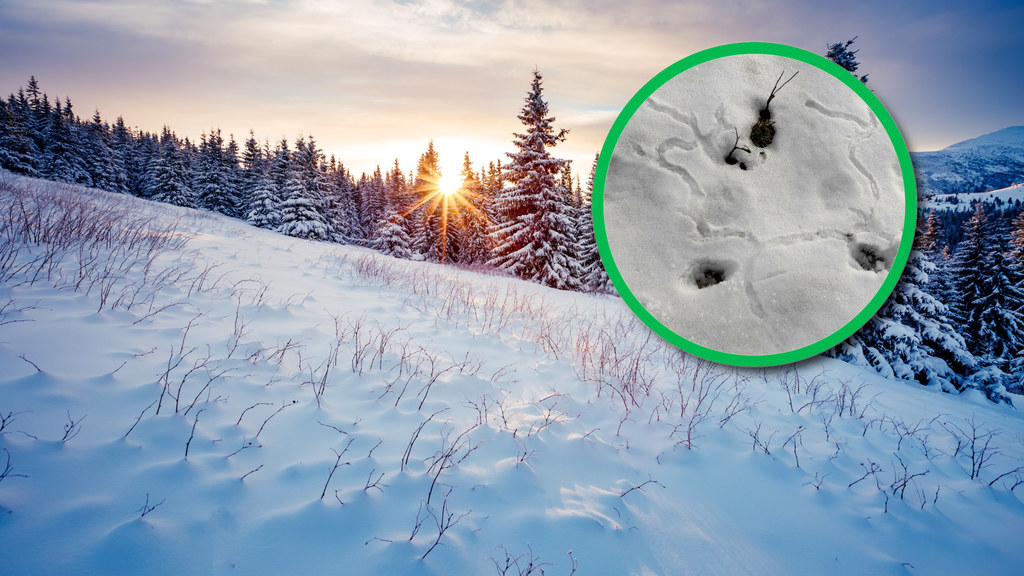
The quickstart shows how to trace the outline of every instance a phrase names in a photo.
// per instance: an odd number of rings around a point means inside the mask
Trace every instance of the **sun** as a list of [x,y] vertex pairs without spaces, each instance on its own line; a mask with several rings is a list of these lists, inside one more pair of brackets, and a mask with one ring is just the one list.
[[437,183],[438,189],[438,193],[445,197],[452,197],[457,194],[461,185],[461,181],[449,172],[444,172]]

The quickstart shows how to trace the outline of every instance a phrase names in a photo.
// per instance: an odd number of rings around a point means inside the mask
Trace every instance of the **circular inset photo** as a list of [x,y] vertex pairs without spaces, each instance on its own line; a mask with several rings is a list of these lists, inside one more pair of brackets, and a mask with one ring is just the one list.
[[617,289],[637,316],[667,341],[691,353],[721,363],[746,366],[770,366],[802,360],[838,344],[866,323],[890,295],[908,259],[916,220],[916,191],[909,153],[894,121],[871,91],[846,70],[813,53],[784,45],[742,42],[706,50],[674,64],[646,84],[619,115],[602,149],[594,186],[594,221],[602,258]]

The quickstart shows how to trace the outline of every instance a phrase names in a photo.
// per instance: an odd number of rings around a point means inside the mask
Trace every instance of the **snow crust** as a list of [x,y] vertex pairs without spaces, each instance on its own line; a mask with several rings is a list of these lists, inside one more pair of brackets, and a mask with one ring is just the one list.
[[[614,261],[629,288],[647,310],[672,331],[697,344],[728,353],[756,355],[786,352],[814,343],[838,330],[864,308],[882,284],[899,247],[904,215],[903,182],[895,150],[878,119],[857,94],[825,72],[796,60],[768,55],[738,55],[718,59],[693,67],[667,82],[648,98],[625,127],[610,161],[605,188],[605,225]],[[769,106],[777,133],[767,149],[751,144],[749,131],[781,73],[788,79],[795,71],[800,73],[776,95]],[[709,266],[723,280],[702,288],[695,282]],[[751,151],[736,151],[734,157],[747,168],[724,161],[735,143]]]
[[[0,556],[2,574],[501,574],[541,573],[550,574],[1015,574],[1024,563],[1024,493],[1013,470],[1024,462],[1024,421],[1014,408],[891,381],[839,361],[821,358],[769,370],[736,370],[694,359],[655,337],[617,298],[561,292],[512,279],[385,257],[368,250],[288,238],[217,215],[19,178],[15,186],[53,207],[62,193],[129,215],[119,226],[138,225],[188,240],[187,246],[163,252],[147,270],[129,265],[104,304],[102,283],[76,273],[123,248],[107,246],[82,268],[75,251],[35,279],[25,270],[0,282],[0,475]],[[990,458],[972,480],[970,449],[961,444],[973,421],[982,440],[991,431]],[[47,246],[32,242],[17,262],[30,263]],[[112,304],[119,293],[136,288],[135,304]],[[0,201],[11,207],[10,183],[0,176]]]

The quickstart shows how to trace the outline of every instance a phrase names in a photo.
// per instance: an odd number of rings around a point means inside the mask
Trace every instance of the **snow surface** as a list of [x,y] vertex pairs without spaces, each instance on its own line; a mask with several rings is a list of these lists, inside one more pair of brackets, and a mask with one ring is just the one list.
[[[717,59],[689,69],[659,87],[637,111],[623,131],[610,162],[605,187],[605,225],[613,258],[627,285],[647,311],[675,333],[699,345],[734,354],[757,355],[791,351],[820,341],[846,324],[866,306],[882,284],[898,250],[904,218],[904,192],[898,158],[883,126],[856,93],[820,69],[791,59],[767,55],[741,55]],[[749,132],[780,73],[787,79],[795,72],[800,73],[778,93],[769,106],[777,129],[773,143],[763,150],[750,143]],[[700,288],[696,281],[710,268],[725,281]],[[737,137],[751,152],[737,151],[734,157],[747,167],[725,163]]]
[[[221,216],[30,180],[0,177],[0,206],[13,207],[11,188],[58,209],[69,193],[129,216],[111,219],[111,230],[139,225],[188,240],[186,248],[165,248],[147,270],[128,265],[115,285],[80,272],[118,247],[108,245],[87,263],[71,253],[32,283],[29,267],[0,285],[0,475],[0,554],[2,574],[499,574],[526,574],[530,564],[550,575],[582,574],[1016,574],[1024,563],[1024,493],[1010,489],[1024,474],[1000,475],[1024,464],[1024,421],[1013,408],[890,381],[835,360],[821,358],[770,370],[735,370],[682,355],[651,334],[617,298],[561,292],[516,280],[386,257],[367,250],[283,237]],[[979,479],[972,479],[968,446],[955,440],[970,435],[972,420],[981,434],[995,432]],[[138,289],[134,304],[101,299],[106,284],[114,296]],[[28,263],[46,247],[32,242],[18,262]],[[857,482],[874,465],[881,470]]]

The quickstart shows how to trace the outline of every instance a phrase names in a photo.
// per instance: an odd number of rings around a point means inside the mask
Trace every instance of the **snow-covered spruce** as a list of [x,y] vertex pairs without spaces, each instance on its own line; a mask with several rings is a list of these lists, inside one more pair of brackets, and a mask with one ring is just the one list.
[[[856,55],[859,50],[851,50],[850,48],[857,38],[856,36],[846,41],[830,44],[828,45],[825,57],[841,66],[856,77],[860,64],[856,58]],[[868,83],[868,75],[865,74],[858,77],[861,82]]]
[[165,127],[160,139],[160,146],[158,155],[153,159],[146,174],[147,182],[146,195],[158,201],[182,207],[195,207],[194,193],[189,184],[189,172],[185,156],[176,137]]
[[324,240],[328,239],[329,229],[324,217],[324,198],[320,189],[320,182],[316,175],[309,174],[309,160],[304,158],[309,154],[304,143],[300,142],[294,154],[289,152],[286,141],[282,141],[279,152],[275,159],[273,173],[281,198],[280,208],[281,222],[277,230],[283,234],[303,239]]
[[573,225],[564,201],[568,194],[557,180],[565,161],[552,156],[549,150],[564,139],[567,133],[566,129],[556,130],[552,124],[556,118],[548,116],[548,107],[542,95],[542,75],[535,70],[531,87],[518,118],[526,128],[526,133],[516,133],[514,143],[518,151],[507,153],[512,162],[504,166],[504,179],[511,185],[501,190],[495,201],[495,222],[491,232],[495,248],[490,264],[524,279],[533,280],[554,288],[575,288],[574,278],[578,278],[575,259],[571,257],[571,240],[570,235]]
[[930,277],[938,270],[925,251],[914,251],[894,292],[879,311],[864,327],[834,349],[831,354],[850,363],[871,368],[886,377],[937,387],[946,392],[957,392],[967,385],[967,378],[978,366],[978,361],[969,350],[962,336],[954,327],[948,308],[930,292]]

